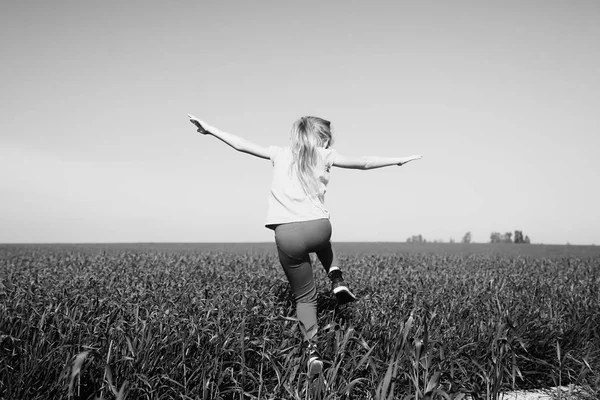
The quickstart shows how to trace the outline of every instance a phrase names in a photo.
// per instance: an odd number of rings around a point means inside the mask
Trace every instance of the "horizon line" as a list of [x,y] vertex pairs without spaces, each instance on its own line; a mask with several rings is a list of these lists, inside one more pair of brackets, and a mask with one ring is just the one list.
[[[11,245],[146,245],[169,244],[262,244],[275,245],[274,241],[237,241],[233,242],[221,241],[207,241],[189,242],[185,241],[181,242],[173,241],[127,242],[122,242],[1,242],[0,246]],[[331,244],[373,243],[372,244],[380,243],[393,244],[428,245],[432,244],[459,245],[507,245],[530,246],[586,246],[591,247],[598,246],[594,243],[587,244],[559,243],[504,243],[480,242],[474,242],[464,243],[459,241],[455,242],[449,242],[429,241],[421,243],[416,242],[396,241],[336,241]]]

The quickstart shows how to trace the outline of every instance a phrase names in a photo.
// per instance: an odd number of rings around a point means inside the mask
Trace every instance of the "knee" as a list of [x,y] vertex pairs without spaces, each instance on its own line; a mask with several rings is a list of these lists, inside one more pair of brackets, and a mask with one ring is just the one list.
[[305,293],[302,294],[298,296],[296,296],[296,301],[297,303],[301,303],[313,305],[316,305],[317,301],[317,294],[315,285],[313,284],[309,290]]

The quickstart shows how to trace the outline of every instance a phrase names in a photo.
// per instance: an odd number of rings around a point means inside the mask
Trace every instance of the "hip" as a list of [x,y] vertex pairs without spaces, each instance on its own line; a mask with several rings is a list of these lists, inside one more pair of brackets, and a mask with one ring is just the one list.
[[311,252],[316,251],[324,245],[329,243],[332,233],[332,227],[329,218],[321,218],[312,220],[294,222],[271,225],[275,235],[275,241],[278,247],[282,249],[287,248],[293,248],[294,252],[299,251],[307,251]]

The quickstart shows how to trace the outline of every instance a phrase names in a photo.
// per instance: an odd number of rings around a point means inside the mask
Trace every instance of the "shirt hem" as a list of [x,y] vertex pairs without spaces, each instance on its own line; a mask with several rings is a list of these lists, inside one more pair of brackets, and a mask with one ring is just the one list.
[[301,222],[311,221],[314,220],[325,219],[330,220],[330,216],[324,215],[322,216],[314,216],[302,218],[298,218],[291,220],[287,219],[277,220],[269,220],[265,223],[265,227],[269,229],[274,229],[275,226],[288,223]]

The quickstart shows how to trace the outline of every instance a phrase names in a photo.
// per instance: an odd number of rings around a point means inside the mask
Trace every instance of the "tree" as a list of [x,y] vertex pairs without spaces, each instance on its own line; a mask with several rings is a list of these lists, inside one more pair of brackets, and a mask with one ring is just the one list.
[[449,241],[449,243],[455,243],[455,242],[454,238],[450,238]]
[[462,239],[462,243],[471,243],[471,241],[472,237],[471,232],[466,232]]
[[503,239],[502,240],[502,235],[498,232],[492,232],[490,236],[490,242],[493,243],[501,243]]
[[526,244],[530,244],[530,240],[528,236],[524,236],[522,230],[514,230],[514,243],[513,240],[513,235],[510,231],[503,234],[501,234],[498,232],[492,232],[490,236],[490,243],[509,243]]
[[524,243],[524,239],[522,231],[516,230],[515,229],[514,236],[514,243],[519,244]]
[[406,242],[409,243],[427,243],[427,240],[423,238],[421,234],[417,235],[414,235],[408,238],[407,238]]

